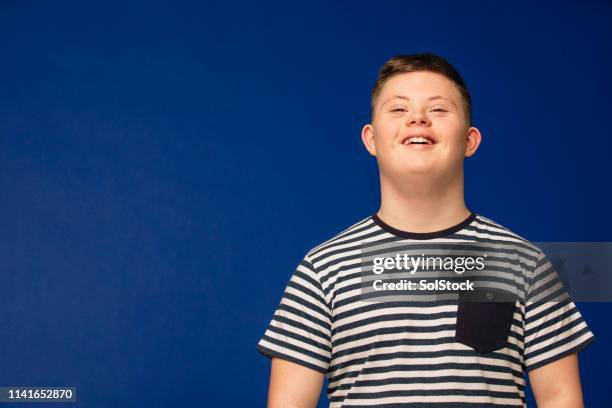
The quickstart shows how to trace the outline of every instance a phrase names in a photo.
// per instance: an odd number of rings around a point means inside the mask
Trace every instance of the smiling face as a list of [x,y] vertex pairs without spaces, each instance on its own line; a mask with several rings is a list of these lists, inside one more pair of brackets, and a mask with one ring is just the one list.
[[377,158],[381,175],[394,178],[413,175],[448,179],[463,174],[463,158],[471,156],[477,149],[481,138],[478,129],[469,126],[459,90],[452,81],[443,75],[427,71],[418,71],[398,74],[390,78],[383,86],[374,104],[373,122],[364,126],[362,130],[362,139],[369,152]]

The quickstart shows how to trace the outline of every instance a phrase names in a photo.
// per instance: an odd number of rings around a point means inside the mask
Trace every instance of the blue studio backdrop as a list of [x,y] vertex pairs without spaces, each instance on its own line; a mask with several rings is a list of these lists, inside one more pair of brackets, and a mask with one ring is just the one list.
[[[474,125],[484,134],[477,156],[466,161],[466,198],[469,207],[533,241],[612,241],[610,162],[612,4],[607,1],[559,2],[242,2],[55,2],[1,1],[0,6],[0,185],[2,196],[0,203],[0,386],[75,386],[77,403],[48,405],[86,407],[265,406],[270,362],[255,350],[294,269],[308,249],[379,209],[377,164],[360,143],[360,129],[369,119],[369,96],[378,68],[392,55],[434,51],[458,67],[472,92]],[[580,357],[585,402],[590,407],[612,407],[608,370],[612,363],[611,303],[580,303],[579,308],[598,339]]]

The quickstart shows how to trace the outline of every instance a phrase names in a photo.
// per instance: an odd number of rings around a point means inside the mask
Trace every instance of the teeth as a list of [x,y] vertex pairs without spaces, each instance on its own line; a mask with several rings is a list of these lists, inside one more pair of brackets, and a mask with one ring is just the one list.
[[404,143],[404,144],[419,143],[421,143],[432,144],[432,140],[428,138],[424,137],[416,136],[418,137],[414,137],[407,139]]

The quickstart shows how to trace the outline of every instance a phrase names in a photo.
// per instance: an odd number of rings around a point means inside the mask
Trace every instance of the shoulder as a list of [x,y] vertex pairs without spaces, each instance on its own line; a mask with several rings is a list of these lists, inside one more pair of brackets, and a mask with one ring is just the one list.
[[539,254],[541,251],[537,245],[509,228],[495,221],[478,213],[474,221],[467,229],[471,233],[478,238],[489,239],[501,243],[503,242],[514,243],[525,249]]
[[349,226],[338,232],[333,233],[329,237],[310,249],[306,254],[305,258],[313,263],[317,260],[319,260],[327,254],[353,250],[356,246],[357,250],[360,245],[361,239],[365,237],[372,228],[375,228],[375,224],[372,219],[371,215],[360,219]]

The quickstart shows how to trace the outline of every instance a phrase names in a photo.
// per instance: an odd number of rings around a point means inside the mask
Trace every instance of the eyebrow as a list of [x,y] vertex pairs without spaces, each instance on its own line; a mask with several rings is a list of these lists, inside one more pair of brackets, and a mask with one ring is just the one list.
[[[383,106],[394,99],[401,99],[409,101],[412,100],[408,97],[403,95],[394,95],[386,100],[381,106]],[[456,107],[456,106],[455,102],[448,98],[444,96],[440,95],[437,95],[427,98],[428,101],[441,99],[446,100],[452,104]]]

